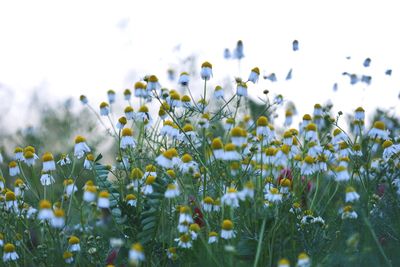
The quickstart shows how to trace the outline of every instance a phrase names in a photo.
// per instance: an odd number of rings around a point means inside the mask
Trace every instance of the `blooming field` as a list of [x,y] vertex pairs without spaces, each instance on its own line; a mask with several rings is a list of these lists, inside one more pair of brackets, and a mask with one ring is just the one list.
[[[296,112],[294,105],[286,105],[284,125],[274,123],[276,112],[286,103],[281,95],[272,99],[265,90],[262,104],[255,104],[248,96],[248,84],[257,84],[260,73],[258,68],[252,69],[247,79],[236,78],[236,92],[230,93],[220,86],[211,88],[212,64],[203,62],[200,75],[205,87],[193,89],[190,85],[190,74],[182,73],[178,80],[180,91],[162,88],[156,76],[150,75],[135,84],[132,92],[128,89],[124,91],[125,106],[123,115],[114,112],[116,93],[110,89],[107,101],[100,104],[100,109],[93,108],[85,96],[79,97],[85,109],[93,112],[114,148],[102,153],[89,136],[78,135],[60,155],[43,150],[41,146],[21,140],[17,143],[13,154],[0,156],[0,221],[0,243],[4,266],[245,266],[399,266],[400,212],[399,127],[398,120],[381,112],[376,115],[372,125],[365,125],[365,110],[356,106],[347,126],[342,114],[332,115],[331,106],[314,105],[312,114],[305,114],[298,127],[293,126],[292,119]],[[190,90],[201,91],[201,98],[196,100]]]

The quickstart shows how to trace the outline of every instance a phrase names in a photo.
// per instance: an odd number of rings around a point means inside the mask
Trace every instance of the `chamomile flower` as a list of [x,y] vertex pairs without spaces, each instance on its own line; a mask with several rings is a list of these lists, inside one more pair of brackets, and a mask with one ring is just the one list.
[[176,183],[172,183],[167,185],[167,189],[164,194],[166,198],[173,198],[178,197],[180,193],[178,184]]
[[336,128],[333,132],[332,143],[333,144],[335,145],[339,143],[340,142],[346,141],[346,137],[345,133],[343,133],[341,129]]
[[192,107],[192,102],[190,96],[186,95],[183,95],[181,99],[182,105],[184,108],[188,109]]
[[142,192],[144,195],[148,195],[153,193],[154,191],[152,184],[153,185],[157,177],[149,175],[151,176],[147,176],[146,181],[145,179],[145,184],[142,188]]
[[226,191],[226,193],[222,196],[221,200],[222,204],[224,204],[230,206],[234,208],[239,207],[239,194],[236,188],[232,187],[229,187]]
[[179,213],[179,218],[178,220],[179,224],[183,224],[184,223],[189,224],[193,223],[193,219],[190,213],[190,208],[187,206],[181,206],[179,210],[180,214]]
[[186,72],[182,72],[180,75],[179,80],[178,78],[178,83],[182,86],[188,86],[190,81],[190,78],[188,73]]
[[43,166],[42,171],[44,172],[55,171],[56,169],[56,167],[53,155],[51,153],[47,152],[42,156]]
[[290,263],[288,259],[284,258],[283,258],[279,260],[278,263],[277,267],[290,267]]
[[170,94],[169,95],[166,100],[168,105],[172,108],[179,107],[181,107],[182,103],[181,101],[181,97],[177,91],[171,90]]
[[293,113],[291,109],[287,109],[285,112],[285,118],[284,125],[285,127],[289,127],[292,124],[293,120]]
[[199,171],[198,164],[192,159],[191,155],[187,154],[186,154],[181,157],[181,164],[179,164],[179,168],[181,172],[185,174],[190,173],[195,173]]
[[157,77],[158,76],[152,75],[151,75],[148,77],[146,89],[148,91],[159,91],[161,88],[161,86]]
[[123,93],[124,96],[124,100],[129,101],[130,101],[132,94],[131,90],[129,89],[125,89]]
[[20,174],[20,170],[18,165],[16,161],[11,161],[9,164],[9,172],[10,176],[16,176]]
[[150,95],[149,94],[146,90],[146,84],[144,82],[140,81],[139,81],[135,83],[134,88],[134,93],[136,97],[142,98],[146,98]]
[[309,114],[305,114],[304,116],[303,114],[302,122],[300,124],[300,128],[299,126],[300,133],[303,133],[306,127],[311,123],[312,123],[312,119],[310,115]]
[[141,106],[136,114],[136,117],[138,121],[145,122],[150,122],[152,119],[150,115],[148,107],[146,105],[142,105],[144,106]]
[[167,150],[157,157],[156,160],[157,164],[165,168],[172,168],[174,165],[174,161],[175,163],[178,158],[178,153],[176,149],[174,148],[172,148]]
[[16,147],[14,151],[14,160],[17,161],[23,161],[24,159],[23,152],[23,148],[19,147]]
[[247,181],[244,185],[243,189],[238,193],[241,200],[245,200],[247,198],[254,198],[254,195],[255,187],[252,181]]
[[69,248],[67,249],[71,252],[77,252],[81,250],[80,243],[80,239],[77,237],[73,235],[69,237],[68,242]]
[[284,194],[288,194],[292,185],[292,183],[291,179],[284,177],[286,178],[282,178],[279,183],[280,185],[280,193]]
[[65,263],[69,264],[73,263],[74,260],[73,255],[70,251],[65,251],[63,254],[63,258],[65,262]]
[[61,166],[63,166],[68,165],[72,163],[68,155],[69,154],[62,154],[59,161],[56,163],[59,164]]
[[197,147],[197,146],[201,145],[201,143],[193,126],[194,125],[189,124],[185,124],[182,129],[184,131],[180,134],[179,138],[181,141],[187,144],[192,144]]
[[235,146],[240,147],[246,143],[247,139],[247,131],[244,129],[240,127],[234,127],[231,131],[230,133],[232,142]]
[[16,249],[14,245],[10,243],[8,243],[4,245],[3,251],[3,262],[15,261],[19,259],[19,255],[17,254]]
[[160,133],[162,135],[166,135],[171,138],[174,138],[178,137],[179,133],[179,130],[177,126],[173,122],[169,120],[165,120],[163,123],[163,127],[161,128]]
[[316,170],[315,159],[312,157],[308,155],[304,158],[302,165],[301,166],[301,174],[304,175],[312,175]]
[[65,180],[64,181],[64,188],[65,188],[64,190],[66,195],[69,196],[70,196],[77,191],[78,191],[77,186],[75,184],[73,179],[67,179]]
[[219,212],[221,209],[221,200],[218,198],[214,200],[213,209],[214,212]]
[[350,180],[350,176],[348,171],[346,167],[344,166],[337,166],[335,172],[336,170],[336,175],[335,180],[339,182],[346,181]]
[[133,264],[137,264],[145,260],[144,250],[142,245],[140,243],[136,243],[132,245],[129,251],[129,261]]
[[359,200],[360,196],[353,187],[349,186],[347,187],[346,188],[345,202],[354,202]]
[[223,159],[224,157],[224,146],[220,138],[214,138],[211,144],[211,147],[213,155],[215,158],[216,159]]
[[11,191],[7,191],[5,195],[6,208],[7,210],[17,212],[18,210],[18,202],[17,202],[15,193]]
[[81,103],[84,105],[88,104],[89,100],[88,102],[88,98],[84,95],[80,95],[79,100],[80,98]]
[[54,215],[51,219],[51,223],[52,227],[61,229],[62,228],[64,227],[65,223],[65,214],[64,210],[60,209],[55,209],[54,211]]
[[105,102],[102,102],[100,105],[100,115],[103,116],[108,116],[110,112],[109,104]]
[[114,90],[111,89],[107,91],[108,102],[111,104],[113,104],[114,103],[116,98],[116,94]]
[[305,137],[304,137],[306,141],[318,142],[318,139],[317,128],[316,124],[312,123],[309,123],[305,128]]
[[88,170],[91,170],[92,168],[93,163],[94,165],[94,158],[93,154],[87,154],[85,159],[84,162],[83,167]]
[[296,267],[310,267],[311,265],[311,261],[309,257],[306,253],[303,252],[298,255],[298,259]]
[[97,206],[100,208],[107,209],[110,207],[110,203],[109,196],[110,196],[109,192],[104,190],[105,191],[101,191],[98,196]]
[[127,123],[127,118],[123,116],[119,118],[117,124],[116,123],[116,127],[118,130],[122,130]]
[[365,111],[362,107],[358,107],[355,111],[354,119],[360,121],[364,121],[365,119]]
[[244,48],[242,40],[239,40],[237,43],[237,44],[233,52],[233,58],[235,59],[242,60],[240,59],[244,58]]
[[342,211],[342,219],[357,219],[358,217],[357,213],[354,211],[351,205],[348,205],[344,207]]
[[234,229],[234,225],[232,221],[227,219],[222,222],[221,228],[221,238],[226,239],[226,240],[234,238],[236,235],[233,229]]
[[237,83],[236,91],[236,95],[240,97],[240,96],[247,97],[248,95],[248,91],[247,84],[243,82],[238,82],[240,83]]
[[226,131],[230,131],[234,126],[235,122],[234,118],[228,118],[225,120],[225,124],[223,126]]
[[268,118],[264,116],[261,116],[257,119],[256,124],[256,134],[259,135],[266,136],[270,134],[270,128],[268,126]]
[[38,219],[42,221],[50,221],[54,216],[54,215],[51,204],[48,200],[41,200],[39,204],[39,208]]
[[273,203],[277,203],[281,202],[283,197],[282,193],[280,193],[278,189],[273,187],[271,187],[265,195],[265,199]]
[[224,91],[222,87],[218,85],[217,85],[214,90],[213,96],[217,99],[223,99],[224,97]]
[[198,124],[201,129],[208,129],[210,125],[210,114],[208,113],[204,113],[203,115],[202,113],[200,120],[199,118]]
[[202,200],[201,204],[203,208],[204,211],[207,212],[211,212],[213,208],[214,201],[212,197],[208,196],[207,196]]
[[393,142],[389,140],[387,140],[383,142],[382,146],[384,150],[383,151],[382,157],[386,162],[394,155],[396,155],[400,153],[400,145],[398,144],[393,144]]
[[255,84],[255,82],[256,84],[259,78],[260,72],[260,71],[258,67],[256,67],[252,69],[249,76],[248,81],[249,81]]
[[128,205],[134,207],[136,207],[137,203],[137,199],[136,195],[132,194],[128,194],[127,196],[126,194],[125,200]]
[[192,246],[192,241],[189,234],[186,234],[188,233],[182,235],[178,238],[174,240],[178,242],[178,246],[182,248],[191,248]]
[[239,160],[241,159],[241,155],[236,151],[236,147],[233,143],[229,143],[224,146],[224,153],[222,157],[223,160],[230,161],[234,161]]
[[351,151],[351,155],[359,157],[362,157],[363,155],[361,147],[361,145],[357,143],[356,142],[353,146]]
[[74,156],[78,158],[79,159],[83,157],[85,153],[87,153],[91,151],[86,142],[86,140],[83,136],[79,135],[75,138]]
[[120,143],[120,147],[123,149],[127,149],[128,147],[133,148],[136,146],[136,142],[133,137],[133,133],[132,129],[128,128],[124,128],[122,131],[122,135]]
[[192,240],[196,240],[198,236],[198,234],[200,231],[200,226],[196,223],[192,223],[191,225],[190,223],[189,229],[189,233],[191,237]]
[[178,256],[177,255],[176,247],[168,247],[170,248],[166,249],[166,251],[168,259],[175,260],[176,260]]
[[55,179],[54,178],[51,174],[51,172],[45,172],[43,170],[40,178],[40,181],[43,186],[47,186],[51,185],[55,183]]
[[24,161],[28,166],[32,166],[34,165],[36,160],[40,158],[35,154],[35,149],[31,146],[29,146],[24,149]]
[[145,179],[149,176],[152,176],[157,177],[156,167],[154,165],[150,164],[145,167],[145,171],[142,177],[142,179],[146,180]]
[[381,121],[376,121],[375,123],[374,121],[373,128],[368,132],[368,136],[372,138],[379,138],[385,140],[389,139],[389,132],[385,127],[385,123]]
[[124,110],[125,116],[127,120],[134,120],[136,119],[134,110],[131,106],[127,106]]
[[212,230],[209,234],[208,243],[209,244],[217,243],[218,241],[218,233],[213,231]]
[[96,198],[97,188],[95,185],[91,184],[85,186],[83,196],[83,200],[86,202],[94,202]]
[[200,74],[202,79],[207,81],[208,80],[212,77],[213,73],[212,72],[212,64],[206,61],[207,62],[202,63],[201,67],[201,71]]

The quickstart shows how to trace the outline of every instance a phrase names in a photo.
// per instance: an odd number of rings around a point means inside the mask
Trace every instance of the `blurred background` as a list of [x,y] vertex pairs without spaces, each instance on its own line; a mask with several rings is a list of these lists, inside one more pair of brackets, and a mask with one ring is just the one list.
[[[258,84],[250,87],[251,97],[256,101],[266,88],[272,96],[282,94],[284,98],[295,102],[299,120],[304,113],[312,113],[314,103],[333,102],[335,111],[350,113],[359,106],[363,106],[369,115],[378,106],[393,114],[399,114],[398,100],[400,80],[400,40],[396,34],[400,23],[396,1],[346,1],[342,0],[328,1],[255,1],[214,1],[208,0],[191,2],[175,0],[165,1],[148,1],[4,1],[0,3],[0,121],[2,134],[11,134],[17,131],[29,131],[30,127],[40,122],[42,116],[51,110],[61,116],[82,110],[78,100],[80,94],[86,95],[93,106],[98,107],[99,102],[107,99],[106,91],[112,89],[119,93],[118,100],[123,101],[122,92],[147,74],[158,75],[161,85],[170,89],[176,87],[180,71],[190,71],[194,82],[191,90],[195,90],[201,63],[206,60],[212,62],[214,75],[210,83],[210,89],[219,84],[226,88],[235,88],[235,77],[247,78],[252,68],[258,66],[262,73]],[[244,45],[244,56],[241,60],[224,58],[224,50],[228,49],[232,54],[238,40],[242,40]],[[298,40],[298,51],[293,50],[293,40]],[[274,72],[277,81],[269,79]]]

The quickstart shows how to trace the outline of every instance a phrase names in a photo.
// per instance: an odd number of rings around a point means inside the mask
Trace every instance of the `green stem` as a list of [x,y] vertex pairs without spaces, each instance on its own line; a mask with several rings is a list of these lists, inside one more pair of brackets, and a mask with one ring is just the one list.
[[259,237],[257,249],[256,256],[253,266],[256,267],[257,267],[258,262],[260,257],[261,252],[261,248],[263,239],[264,232],[265,230],[266,220],[264,217],[264,219],[261,226]]

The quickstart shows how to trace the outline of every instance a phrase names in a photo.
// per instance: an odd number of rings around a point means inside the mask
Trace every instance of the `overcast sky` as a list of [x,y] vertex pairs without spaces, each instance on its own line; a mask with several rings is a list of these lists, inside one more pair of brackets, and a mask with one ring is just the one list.
[[[400,39],[398,35],[399,16],[396,1],[352,1],[346,0],[324,1],[319,0],[307,1],[213,1],[209,0],[195,1],[145,1],[0,1],[0,97],[6,100],[2,108],[10,106],[9,118],[21,116],[20,108],[33,88],[42,88],[50,99],[60,99],[69,96],[77,97],[85,93],[95,103],[105,98],[107,90],[111,88],[119,92],[131,87],[139,77],[152,72],[159,76],[162,84],[170,86],[165,75],[167,67],[176,66],[177,57],[193,54],[198,55],[199,64],[206,59],[213,63],[214,77],[211,83],[215,86],[228,75],[237,76],[236,62],[222,60],[224,47],[233,48],[239,39],[243,40],[245,56],[241,66],[241,75],[246,79],[251,68],[258,66],[267,72],[275,72],[280,81],[273,84],[266,80],[251,88],[254,94],[268,88],[274,94],[282,93],[289,99],[295,100],[301,114],[312,111],[313,104],[331,98],[337,109],[350,112],[360,105],[372,110],[374,106],[391,107],[397,106],[400,87]],[[343,71],[373,76],[370,87],[360,83],[354,86],[349,85],[349,78],[342,75]],[[293,53],[291,45],[294,39],[299,40],[300,50]],[[293,80],[283,81],[289,68],[293,68]],[[362,64],[367,56],[372,59],[370,68],[364,68]],[[386,69],[393,69],[392,77],[385,75]],[[331,86],[338,82],[338,91],[334,93]],[[178,44],[181,48],[179,53],[173,50]]]

